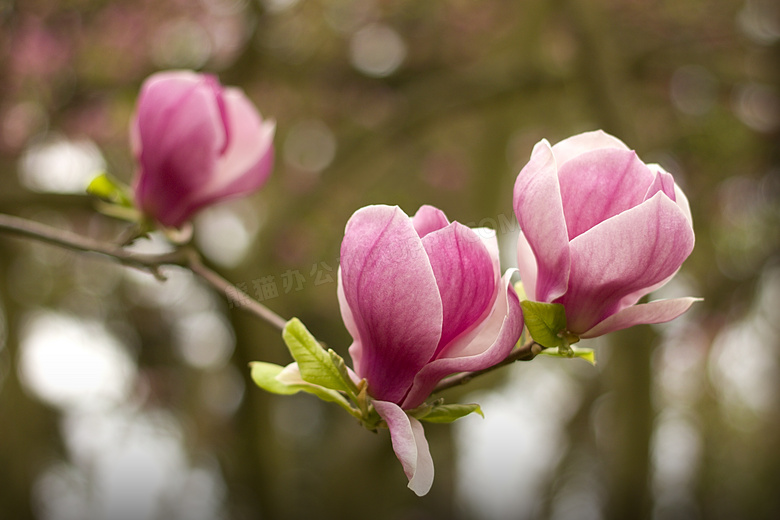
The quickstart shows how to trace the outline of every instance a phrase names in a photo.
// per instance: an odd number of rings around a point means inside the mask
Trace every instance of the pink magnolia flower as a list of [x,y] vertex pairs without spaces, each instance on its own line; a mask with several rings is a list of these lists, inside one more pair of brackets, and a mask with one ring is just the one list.
[[636,305],[639,299],[668,282],[691,252],[694,245],[694,234],[688,201],[671,176],[658,165],[644,163],[621,141],[601,131],[576,135],[552,146],[544,139],[535,146],[530,161],[519,174],[514,189],[514,207],[521,229],[518,246],[518,269],[529,299],[542,302],[562,303],[565,308],[569,332],[584,338],[593,337],[639,324],[666,322],[685,312],[696,299],[684,298],[657,301]]
[[131,129],[132,148],[139,165],[134,182],[136,204],[147,215],[166,226],[179,227],[202,207],[227,198],[251,192],[259,188],[269,176],[273,161],[272,143],[275,127],[274,122],[265,121],[239,88],[223,88],[215,77],[187,71],[169,71],[152,75],[143,83]]
[[394,449],[409,479],[409,487],[419,495],[427,493],[433,481],[433,465],[421,423],[405,412],[424,403],[438,382],[446,376],[458,372],[478,370],[494,365],[506,357],[519,339],[523,326],[519,300],[509,282],[510,272],[501,278],[496,237],[490,230],[473,230],[456,222],[450,223],[442,211],[425,205],[410,219],[399,207],[369,206],[356,212],[347,224],[341,251],[338,291],[341,315],[354,341],[349,350],[357,377],[366,379],[374,407],[387,424]]

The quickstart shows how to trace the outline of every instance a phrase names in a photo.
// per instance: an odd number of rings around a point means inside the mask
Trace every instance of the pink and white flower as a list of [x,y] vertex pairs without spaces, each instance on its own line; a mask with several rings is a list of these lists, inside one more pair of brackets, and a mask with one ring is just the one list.
[[409,487],[419,495],[427,493],[433,481],[433,465],[421,423],[406,412],[423,404],[439,381],[446,376],[459,372],[481,370],[502,361],[514,347],[522,332],[523,322],[519,300],[509,282],[510,272],[502,278],[499,267],[497,242],[493,231],[484,229],[473,230],[456,222],[449,222],[443,212],[430,206],[424,206],[410,219],[399,207],[379,206],[361,208],[349,219],[341,248],[338,293],[342,317],[354,341],[349,350],[357,377],[366,380],[374,407],[390,429],[392,444],[409,480]]
[[514,190],[514,207],[521,231],[518,244],[518,269],[529,300],[564,304],[569,332],[584,338],[594,337],[635,325],[668,321],[685,312],[696,298],[680,298],[636,304],[641,297],[661,287],[671,279],[694,247],[694,234],[688,200],[671,175],[658,165],[644,163],[620,140],[601,131],[578,134],[552,146],[544,139],[536,145],[529,162],[518,175]]
[[214,76],[185,71],[168,71],[152,75],[143,84],[131,126],[131,145],[139,166],[133,184],[136,204],[143,213],[165,226],[179,227],[205,206],[229,198],[250,193],[262,186],[271,172],[273,161],[273,140],[275,123],[264,119],[240,89],[222,86]]

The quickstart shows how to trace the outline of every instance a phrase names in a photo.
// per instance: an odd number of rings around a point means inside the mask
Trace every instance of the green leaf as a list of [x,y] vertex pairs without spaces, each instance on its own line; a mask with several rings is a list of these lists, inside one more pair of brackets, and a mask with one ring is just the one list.
[[284,367],[275,364],[263,362],[250,362],[251,372],[251,376],[257,386],[271,393],[282,395],[292,395],[302,390],[295,385],[289,385],[279,382],[276,378],[281,372]]
[[129,193],[129,188],[110,176],[106,173],[102,173],[91,181],[86,190],[88,194],[95,196],[105,201],[127,208],[133,208],[132,198]]
[[343,408],[356,418],[361,419],[361,413],[352,407],[343,395],[336,391],[305,382],[298,384],[289,384],[281,382],[277,378],[284,368],[275,364],[263,362],[250,362],[251,370],[251,375],[255,383],[261,388],[271,393],[279,395],[292,395],[302,391],[314,395],[327,402],[334,402]]
[[566,332],[566,319],[565,310],[562,304],[537,302],[525,300],[521,302],[525,324],[534,341],[546,348],[552,348],[563,346],[565,341],[563,336]]
[[483,412],[478,404],[441,404],[432,406],[427,410],[423,409],[421,416],[417,416],[416,418],[423,421],[434,423],[450,423],[460,418],[475,412],[484,418]]
[[329,389],[350,393],[352,389],[339,368],[335,363],[331,355],[323,348],[306,328],[298,318],[292,318],[285,326],[282,336],[293,357],[297,361],[303,381]]
[[539,354],[541,354],[553,357],[575,358],[581,358],[588,362],[595,367],[596,363],[595,352],[592,348],[585,348],[571,347],[567,350],[561,352],[558,348],[546,349]]

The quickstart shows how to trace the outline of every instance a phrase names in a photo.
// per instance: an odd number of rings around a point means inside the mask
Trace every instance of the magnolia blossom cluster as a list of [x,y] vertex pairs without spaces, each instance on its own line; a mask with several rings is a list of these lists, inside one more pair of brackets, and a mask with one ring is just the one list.
[[[423,205],[412,218],[397,207],[378,205],[358,209],[347,223],[341,251],[337,294],[343,321],[353,340],[349,350],[353,363],[348,375],[390,432],[392,444],[408,478],[410,488],[420,495],[427,493],[433,481],[433,464],[422,425],[415,415],[439,382],[451,374],[486,369],[504,360],[515,347],[524,329],[523,307],[510,280],[515,271],[500,272],[497,237],[491,230],[475,230],[449,220],[440,209]],[[577,135],[551,146],[545,139],[538,143],[517,178],[513,194],[514,208],[520,227],[517,254],[519,276],[529,301],[560,305],[565,313],[565,328],[551,333],[587,339],[634,325],[668,321],[685,312],[696,299],[685,298],[639,303],[640,299],[668,282],[694,248],[694,235],[688,201],[672,176],[656,164],[645,164],[621,141],[599,130]],[[147,217],[165,226],[180,227],[201,207],[229,197],[249,193],[262,185],[272,169],[274,124],[264,121],[241,91],[221,87],[215,78],[185,71],[155,75],[144,84],[132,128],[132,144],[139,165],[134,185],[136,204]],[[309,384],[296,372],[296,385]],[[291,381],[288,369],[280,381]]]

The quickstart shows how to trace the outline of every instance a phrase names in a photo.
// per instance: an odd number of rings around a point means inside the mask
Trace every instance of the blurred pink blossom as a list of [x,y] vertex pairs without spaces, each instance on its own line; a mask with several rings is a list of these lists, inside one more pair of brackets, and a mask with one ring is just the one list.
[[221,200],[250,193],[262,186],[271,172],[273,161],[273,139],[276,123],[264,120],[239,88],[223,88],[215,77],[186,71],[170,71],[156,74],[147,79],[142,87],[131,129],[131,140],[138,167],[134,182],[136,204],[146,215],[167,226],[179,227],[203,207]]

